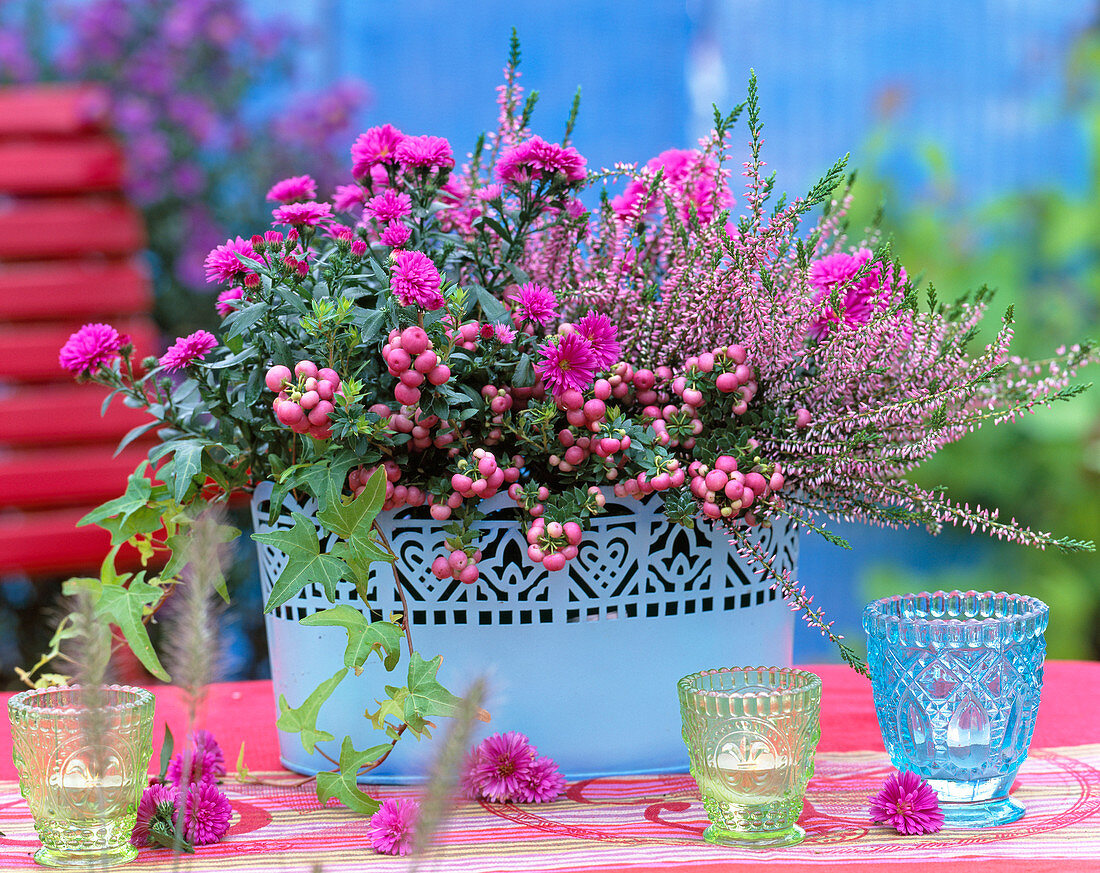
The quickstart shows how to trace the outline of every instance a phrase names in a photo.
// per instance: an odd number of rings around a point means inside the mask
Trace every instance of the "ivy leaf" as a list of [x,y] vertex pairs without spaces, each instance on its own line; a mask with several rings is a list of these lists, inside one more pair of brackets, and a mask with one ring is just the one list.
[[275,546],[288,557],[287,565],[274,584],[264,609],[268,612],[287,602],[307,585],[316,582],[322,584],[329,599],[334,601],[336,584],[345,574],[347,567],[344,562],[330,555],[320,553],[320,545],[316,528],[303,514],[293,512],[294,526],[290,531],[275,531],[264,534],[253,534],[253,539],[258,542]]
[[326,626],[341,627],[348,632],[348,642],[344,655],[344,666],[354,669],[356,675],[361,675],[363,666],[372,652],[377,651],[387,670],[392,670],[400,659],[402,632],[398,626],[388,621],[370,622],[359,610],[347,604],[341,604],[300,619],[299,623],[306,626]]
[[388,717],[392,717],[396,723],[402,723],[404,711],[404,702],[408,694],[408,688],[396,688],[386,685],[386,691],[390,696],[381,701],[376,701],[379,705],[379,709],[373,713],[368,709],[364,712],[365,717],[369,719],[376,730],[381,730],[385,725],[385,721]]
[[461,704],[461,699],[444,688],[436,679],[436,675],[442,663],[442,656],[438,655],[429,661],[425,661],[417,652],[413,652],[410,659],[408,675],[408,696],[404,702],[404,720],[412,725],[418,722],[422,722],[431,716],[452,716]]
[[149,638],[148,630],[142,620],[146,608],[160,600],[163,589],[143,581],[143,573],[123,584],[130,574],[119,577],[104,567],[103,579],[87,578],[71,579],[64,583],[63,592],[68,596],[73,596],[82,590],[92,597],[96,615],[108,622],[118,626],[134,654],[150,673],[164,681],[170,681],[169,675],[161,664]]
[[152,495],[152,484],[144,475],[148,462],[143,461],[128,479],[124,494],[97,507],[85,515],[77,522],[77,526],[100,522],[115,516],[125,517],[145,507]]
[[316,727],[316,722],[320,708],[327,700],[348,672],[347,668],[343,668],[334,675],[320,684],[306,699],[300,707],[294,708],[290,707],[284,695],[280,694],[278,703],[280,712],[277,722],[277,728],[292,733],[300,733],[303,746],[308,753],[312,754],[316,743],[322,741],[330,741],[334,739],[333,735]]
[[327,530],[334,533],[351,544],[353,549],[357,551],[359,546],[373,543],[371,527],[384,502],[386,481],[384,468],[379,466],[371,476],[365,486],[363,492],[349,503],[345,504],[340,500],[335,500],[319,512],[317,517]]
[[373,815],[381,806],[380,802],[366,795],[359,789],[356,781],[360,768],[377,760],[391,748],[390,744],[378,745],[363,751],[356,750],[350,737],[344,736],[339,761],[340,773],[322,772],[317,775],[317,795],[319,802],[325,803],[330,799],[336,799],[349,809],[363,815]]

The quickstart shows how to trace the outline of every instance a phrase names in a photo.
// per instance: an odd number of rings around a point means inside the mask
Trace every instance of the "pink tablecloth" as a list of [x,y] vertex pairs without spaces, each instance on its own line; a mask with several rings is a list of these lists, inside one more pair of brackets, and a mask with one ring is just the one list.
[[[944,832],[932,838],[902,838],[868,824],[865,801],[891,769],[882,749],[866,681],[840,667],[813,667],[824,679],[822,742],[801,822],[810,836],[802,846],[769,853],[737,851],[709,846],[699,839],[706,820],[693,781],[685,775],[589,781],[571,784],[565,797],[544,807],[462,803],[420,870],[453,873],[509,873],[513,871],[619,871],[677,873],[688,870],[849,873],[854,866],[877,873],[924,873],[929,870],[963,870],[967,873],[1094,873],[1100,865],[1100,663],[1049,663],[1033,749],[1013,792],[1030,810],[1022,821],[993,830]],[[226,786],[237,816],[227,840],[185,860],[182,869],[220,871],[267,870],[310,871],[317,862],[327,871],[376,870],[380,873],[409,869],[408,861],[373,856],[366,843],[366,821],[336,806],[320,807],[310,787],[295,788],[287,775],[271,774],[277,785],[236,784],[230,779]],[[273,703],[268,683],[240,683],[212,688],[205,720],[233,758],[244,740],[246,763],[253,773],[277,768]],[[14,781],[0,781],[0,871],[33,869],[34,831]],[[183,733],[182,712],[171,688],[158,691],[158,719],[168,718],[178,736]],[[162,851],[143,853],[136,866],[151,870],[172,870],[172,859]],[[0,780],[11,780],[10,734],[0,732]],[[413,789],[370,789],[378,797],[411,795]]]

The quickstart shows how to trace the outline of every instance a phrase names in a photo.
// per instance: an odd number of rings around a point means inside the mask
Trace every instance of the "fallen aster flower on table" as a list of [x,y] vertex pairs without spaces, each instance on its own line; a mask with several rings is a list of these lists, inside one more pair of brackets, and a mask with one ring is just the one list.
[[178,785],[182,782],[186,784],[201,782],[214,782],[226,775],[224,754],[213,735],[207,730],[197,730],[191,735],[192,747],[190,754],[190,772],[187,779],[183,780],[184,752],[173,755],[168,765],[165,777],[167,782]]
[[232,810],[227,798],[214,783],[205,781],[198,783],[192,783],[186,792],[183,822],[184,834],[189,843],[194,846],[208,845],[220,841],[229,830]]
[[905,835],[916,835],[940,831],[944,822],[944,817],[939,805],[937,793],[917,775],[909,772],[902,772],[890,776],[870,803],[870,813],[873,822],[894,827],[898,833]]
[[131,844],[139,848],[155,845],[165,845],[157,838],[167,836],[171,846],[178,793],[177,786],[169,784],[155,784],[146,788],[138,805],[135,823],[130,840]]
[[408,799],[389,799],[382,802],[381,807],[371,816],[369,835],[370,844],[377,852],[392,855],[406,855],[411,851],[414,827],[421,808],[416,801]]
[[566,781],[551,758],[537,756],[537,751],[526,736],[518,732],[508,732],[488,737],[472,750],[466,761],[461,782],[464,795],[471,799],[484,799],[494,802],[548,802],[560,796]]

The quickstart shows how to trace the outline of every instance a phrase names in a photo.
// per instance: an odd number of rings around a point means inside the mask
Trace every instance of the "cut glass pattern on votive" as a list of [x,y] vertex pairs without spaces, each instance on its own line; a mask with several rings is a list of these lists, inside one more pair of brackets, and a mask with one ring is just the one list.
[[814,754],[820,734],[821,681],[814,673],[788,668],[755,667],[706,670],[683,678],[678,684],[684,738],[690,756],[690,772],[697,782],[710,823],[703,836],[708,842],[724,845],[767,848],[797,844],[806,834],[796,823],[802,811],[806,787],[814,769]]
[[868,636],[868,657],[877,716],[886,748],[895,767],[919,774],[937,791],[947,827],[988,827],[1015,821],[1024,814],[1024,807],[1008,793],[1028,750],[1034,727],[1042,683],[1048,607],[1036,598],[1006,593],[952,591],[895,596],[876,601],[866,606],[862,621]]

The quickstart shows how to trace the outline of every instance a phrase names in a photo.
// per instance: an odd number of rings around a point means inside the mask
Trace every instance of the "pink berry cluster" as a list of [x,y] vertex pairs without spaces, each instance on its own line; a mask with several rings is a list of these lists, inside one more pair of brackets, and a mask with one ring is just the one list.
[[[415,485],[406,486],[399,483],[401,478],[401,469],[393,459],[385,459],[382,464],[386,478],[386,488],[382,510],[395,510],[407,506],[420,506],[431,502],[431,496],[421,488]],[[377,468],[357,467],[348,473],[348,486],[356,498],[362,493],[368,481]]]
[[[452,475],[450,483],[452,492],[443,499],[430,498],[432,517],[439,521],[445,521],[467,500],[485,500],[495,495],[507,483],[517,483],[524,460],[519,456],[512,457],[510,466],[502,467],[494,453],[484,448],[476,448],[469,459],[459,458],[456,463],[458,471]],[[439,579],[454,578],[468,585],[480,577],[477,565],[482,553],[467,542],[468,532],[446,538],[445,545],[449,554],[438,556],[432,563],[432,571]]]
[[[534,519],[526,532],[528,557],[535,563],[540,563],[549,571],[554,572],[563,569],[566,563],[578,555],[583,536],[583,528],[576,520],[562,522],[554,520],[547,522],[544,516],[545,506],[543,502],[549,499],[550,493],[546,486],[530,486],[525,489],[517,483],[509,487],[509,496]],[[592,514],[596,514],[606,503],[606,498],[597,485],[588,487],[586,509]]]
[[[661,445],[693,450],[697,439],[705,429],[703,414],[712,403],[726,396],[733,401],[730,410],[734,416],[744,415],[758,388],[753,370],[747,363],[747,352],[740,344],[729,346],[686,359],[684,373],[675,376],[668,367],[658,367],[656,374],[645,373],[643,383],[650,386],[650,381],[664,383],[671,392],[660,406],[661,396],[652,386],[639,391],[638,399],[645,404],[643,415],[651,419]],[[725,400],[719,406],[726,408],[729,401]],[[680,403],[671,402],[674,396]]]
[[739,470],[737,458],[724,454],[717,457],[712,468],[696,460],[689,464],[690,490],[702,503],[703,512],[708,518],[730,520],[742,514],[748,524],[755,524],[755,518],[750,508],[758,498],[770,496],[783,488],[785,480],[779,464],[765,465],[758,456],[752,459],[752,466],[746,471]]
[[421,387],[425,381],[434,386],[442,385],[450,379],[451,372],[448,366],[441,363],[426,332],[421,327],[414,325],[400,331],[394,330],[390,332],[387,343],[382,347],[382,354],[390,374],[399,380],[394,390],[395,399],[403,406],[415,407],[421,399]]
[[273,403],[273,410],[277,420],[297,433],[308,435],[318,439],[328,439],[331,435],[331,415],[334,411],[334,397],[341,393],[341,380],[336,371],[328,367],[320,368],[312,361],[302,360],[295,365],[293,373],[286,365],[276,364],[268,370],[265,379],[268,389],[278,394]]

